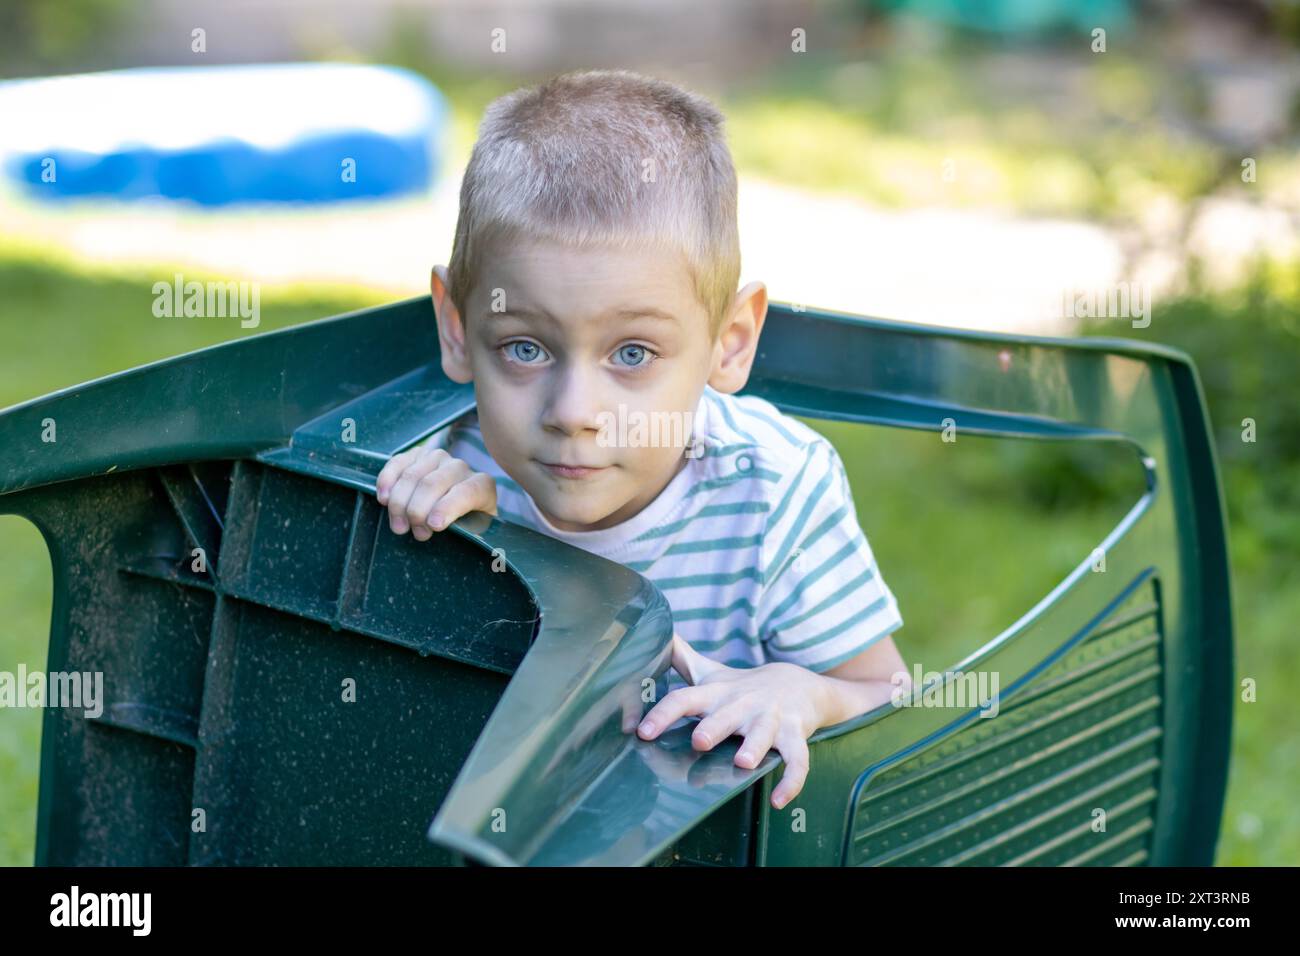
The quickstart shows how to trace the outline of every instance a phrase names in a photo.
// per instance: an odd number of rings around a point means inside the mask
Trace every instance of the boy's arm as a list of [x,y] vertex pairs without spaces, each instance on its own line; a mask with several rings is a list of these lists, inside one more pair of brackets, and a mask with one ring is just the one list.
[[850,719],[871,710],[892,699],[894,694],[909,692],[912,683],[904,661],[895,644],[892,635],[887,635],[853,658],[823,673],[825,698],[820,708],[820,727],[830,726]]

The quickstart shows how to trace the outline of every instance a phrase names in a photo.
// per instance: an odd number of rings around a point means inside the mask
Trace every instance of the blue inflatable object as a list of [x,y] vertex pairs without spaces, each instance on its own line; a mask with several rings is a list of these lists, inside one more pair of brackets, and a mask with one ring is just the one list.
[[418,75],[396,68],[337,64],[289,64],[200,68],[141,69],[0,83],[0,139],[5,175],[34,198],[58,201],[83,197],[184,199],[210,207],[245,202],[327,202],[403,195],[427,190],[437,177],[448,110],[439,90]]

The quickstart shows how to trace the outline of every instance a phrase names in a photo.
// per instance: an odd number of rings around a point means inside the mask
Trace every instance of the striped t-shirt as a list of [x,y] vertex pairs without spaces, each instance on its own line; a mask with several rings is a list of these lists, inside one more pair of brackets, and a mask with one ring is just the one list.
[[[858,521],[843,464],[829,440],[759,397],[721,394],[707,385],[692,421],[695,440],[703,443],[654,501],[633,517],[607,529],[571,533],[551,526],[522,487],[508,477],[486,451],[474,412],[461,418],[433,441],[497,483],[499,518],[523,525],[632,568],[656,584],[670,604],[676,631],[703,656],[739,668],[783,660],[822,673],[856,656],[903,624],[895,598],[882,578]],[[669,671],[669,690],[684,685],[675,671]]]

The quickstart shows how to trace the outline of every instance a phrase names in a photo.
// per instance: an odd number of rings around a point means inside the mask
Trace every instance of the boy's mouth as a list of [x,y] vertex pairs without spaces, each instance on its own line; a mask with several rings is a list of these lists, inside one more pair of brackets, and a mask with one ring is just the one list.
[[607,470],[606,466],[597,467],[578,464],[555,463],[539,461],[540,464],[553,474],[559,477],[571,479],[582,479],[595,476]]

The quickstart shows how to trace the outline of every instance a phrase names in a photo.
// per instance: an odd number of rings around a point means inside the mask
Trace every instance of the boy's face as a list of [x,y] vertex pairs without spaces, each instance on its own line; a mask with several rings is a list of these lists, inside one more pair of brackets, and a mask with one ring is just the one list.
[[[445,293],[438,307],[444,369],[456,381],[474,381],[481,432],[490,456],[529,493],[547,519],[560,530],[579,531],[611,527],[634,515],[652,501],[686,462],[682,440],[689,440],[691,419],[706,383],[715,378],[728,392],[743,386],[757,336],[739,350],[745,373],[733,389],[736,337],[726,322],[719,340],[710,339],[708,313],[696,297],[684,258],[678,254],[645,248],[581,247],[526,239],[493,249],[467,303],[464,323]],[[656,417],[661,425],[658,448],[633,433],[639,414],[648,427]],[[628,423],[624,442],[615,427],[621,413]],[[439,301],[438,273],[435,269],[435,302]],[[767,301],[759,286],[763,313]]]

